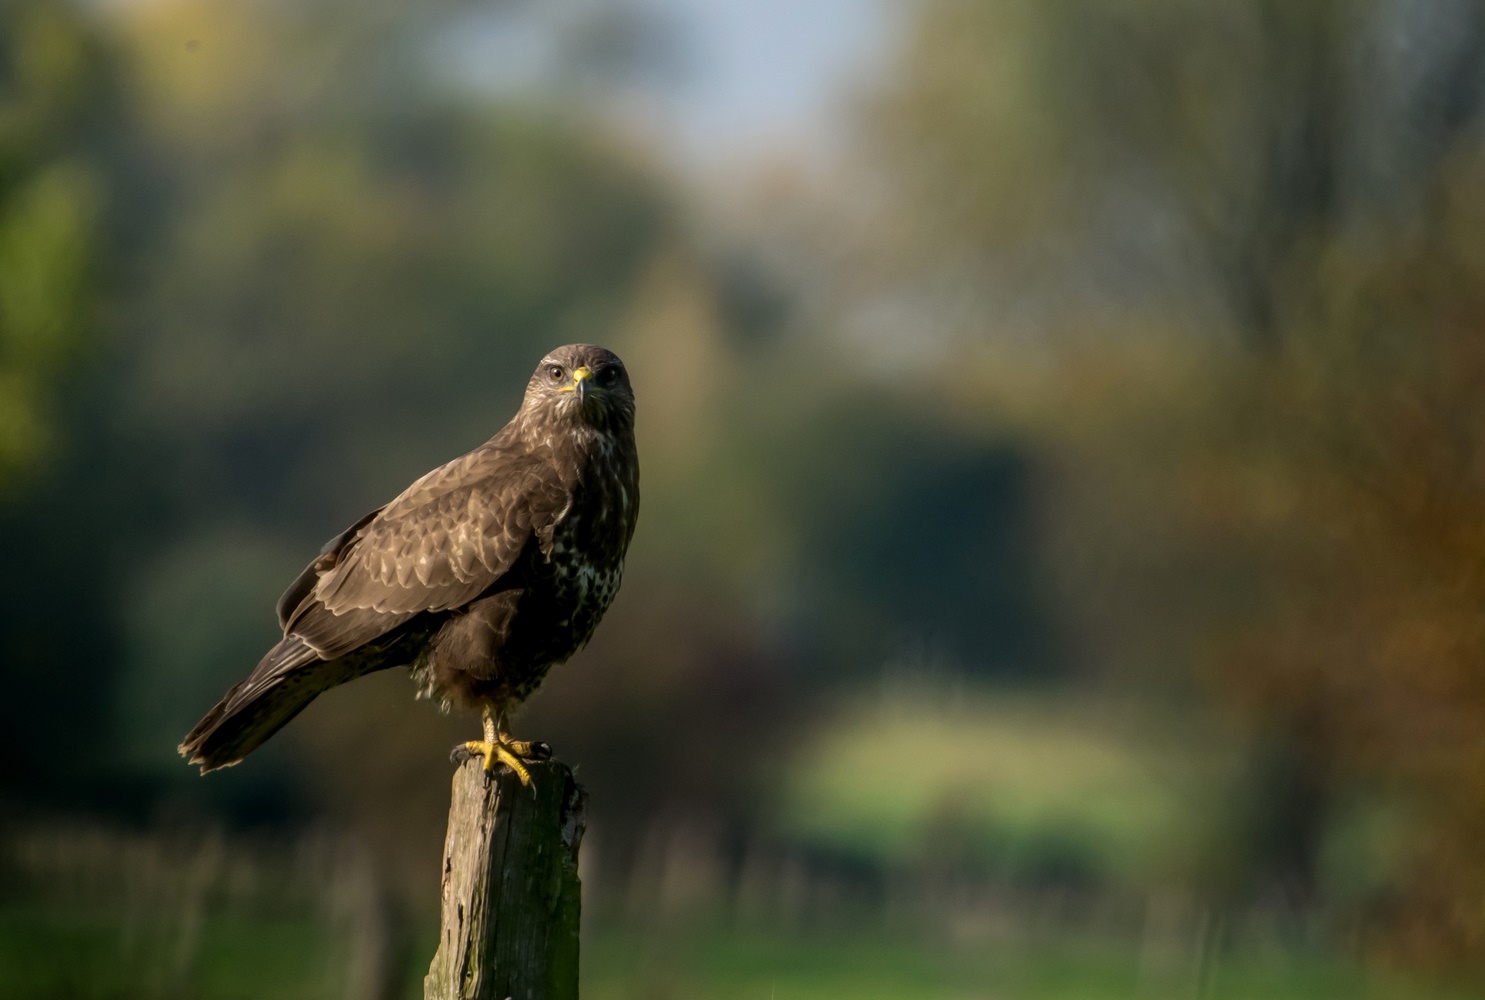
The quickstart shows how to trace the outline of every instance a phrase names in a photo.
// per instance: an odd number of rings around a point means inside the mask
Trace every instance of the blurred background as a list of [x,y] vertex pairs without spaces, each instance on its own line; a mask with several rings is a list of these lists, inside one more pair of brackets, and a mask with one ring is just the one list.
[[90,0],[5,0],[0,23],[0,996],[24,998],[417,998],[434,944],[451,746],[476,724],[416,702],[406,674],[391,670],[329,693],[244,765],[202,780],[175,755],[177,740],[276,637],[272,602],[327,537],[506,422],[534,363],[554,344],[600,341],[628,361],[639,401],[644,506],[624,588],[591,646],[553,674],[515,726],[576,766],[591,795],[585,879],[584,996],[610,998],[1464,997],[1481,994],[1485,935],[1485,7],[1468,0],[1041,0],[562,0]]

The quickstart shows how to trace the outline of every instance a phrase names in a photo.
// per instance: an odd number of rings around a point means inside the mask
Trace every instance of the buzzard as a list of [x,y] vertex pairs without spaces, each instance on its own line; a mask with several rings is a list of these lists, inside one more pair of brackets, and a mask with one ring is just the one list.
[[506,727],[507,714],[536,688],[552,665],[563,662],[588,641],[617,591],[638,511],[638,461],[633,431],[634,403],[629,378],[620,358],[600,346],[570,345],[554,350],[537,365],[517,415],[491,440],[420,478],[389,503],[369,513],[331,540],[285,591],[276,608],[284,635],[244,681],[234,686],[182,741],[178,750],[204,773],[237,763],[293,718],[320,692],[379,669],[407,664],[424,695],[481,711],[485,738],[456,746],[454,757],[482,756],[487,771],[502,762],[528,783],[530,774],[522,762],[550,754],[544,744],[513,741]]

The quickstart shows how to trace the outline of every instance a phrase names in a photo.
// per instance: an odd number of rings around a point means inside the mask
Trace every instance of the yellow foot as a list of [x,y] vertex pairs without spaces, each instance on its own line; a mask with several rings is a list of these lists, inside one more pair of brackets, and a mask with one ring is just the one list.
[[451,753],[451,758],[456,764],[477,757],[483,758],[485,771],[491,774],[498,763],[506,766],[514,773],[524,786],[529,785],[531,778],[526,762],[550,759],[551,749],[547,744],[539,742],[527,742],[498,738],[491,740],[476,740],[457,745]]

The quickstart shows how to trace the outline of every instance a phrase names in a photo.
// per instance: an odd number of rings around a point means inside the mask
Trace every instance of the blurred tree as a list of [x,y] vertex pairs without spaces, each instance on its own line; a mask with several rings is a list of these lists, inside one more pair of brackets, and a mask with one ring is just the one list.
[[[1229,415],[1215,424],[1207,490],[1233,498],[1198,513],[1195,527],[1210,546],[1248,546],[1258,600],[1247,619],[1222,631],[1209,662],[1217,688],[1254,718],[1282,726],[1309,790],[1296,789],[1317,808],[1329,811],[1340,793],[1360,789],[1407,808],[1407,847],[1395,862],[1394,883],[1404,891],[1393,901],[1385,946],[1418,957],[1485,957],[1485,866],[1468,850],[1485,821],[1477,762],[1485,755],[1480,723],[1485,707],[1478,666],[1485,654],[1485,548],[1482,538],[1485,370],[1479,328],[1485,305],[1478,294],[1485,260],[1478,234],[1485,160],[1475,152],[1457,156],[1427,203],[1403,231],[1370,230],[1347,261],[1325,271],[1323,319],[1302,329],[1278,363],[1231,385],[1219,400]],[[1319,877],[1319,849],[1305,859]]]
[[1040,398],[1024,415],[1055,493],[1049,540],[1070,614],[1087,628],[1082,656],[1127,679],[1178,691],[1197,662],[1211,690],[1247,720],[1258,745],[1248,819],[1234,827],[1234,848],[1209,874],[1209,888],[1237,899],[1278,892],[1303,906],[1327,887],[1325,859],[1341,800],[1358,794],[1407,803],[1409,848],[1382,879],[1398,894],[1390,940],[1485,955],[1485,868],[1460,848],[1481,830],[1478,733],[1480,636],[1479,357],[1479,143],[1485,80],[1485,15],[1477,4],[1120,2],[1101,5],[928,0],[917,8],[900,74],[869,110],[873,197],[881,213],[859,283],[845,288],[900,313],[914,306],[929,340],[962,357],[974,341],[995,345],[980,364],[1013,358],[1008,334],[1034,328],[1046,337],[1007,374],[977,383],[1025,400],[1027,388],[1006,384],[1041,365]]
[[[104,598],[110,564],[107,535],[97,516],[96,493],[79,493],[63,469],[91,446],[78,432],[77,412],[92,410],[92,399],[78,405],[77,388],[87,383],[86,369],[108,340],[102,321],[117,247],[113,226],[117,172],[109,147],[121,128],[111,90],[116,82],[114,52],[101,31],[69,5],[41,1],[0,5],[0,537],[4,538],[6,572],[0,575],[0,657],[7,665],[7,697],[0,711],[0,771],[21,786],[45,787],[45,775],[59,765],[55,741],[74,719],[80,727],[107,715],[108,688],[91,683],[111,653]],[[77,685],[59,702],[55,687],[61,663],[76,668]]]
[[1100,5],[924,0],[902,58],[900,78],[869,111],[875,158],[890,179],[887,265],[900,277],[914,273],[925,293],[948,293],[959,302],[949,316],[1000,315],[1029,298],[1040,310],[1090,302],[1157,303],[1195,310],[1255,347],[1271,348],[1299,313],[1316,304],[1305,295],[1332,237],[1377,214],[1412,212],[1457,143],[1477,131],[1485,85],[1485,14],[1474,4],[1418,5],[1377,0],[1291,4],[1273,0],[1244,4],[1123,0]]
[[858,675],[862,665],[906,660],[934,670],[951,669],[968,676],[1045,680],[1056,673],[1034,557],[1035,526],[1031,509],[1032,475],[1026,459],[1014,446],[981,431],[972,432],[941,423],[936,414],[919,412],[914,401],[871,387],[836,396],[808,419],[817,425],[812,444],[831,450],[828,463],[812,458],[791,483],[792,509],[799,535],[797,570],[809,583],[812,619],[832,623],[834,660]]
[[51,446],[54,396],[95,330],[92,264],[97,251],[101,188],[98,171],[88,157],[87,140],[105,80],[100,47],[90,28],[64,5],[39,0],[0,7],[0,490],[11,491],[20,476],[34,469]]

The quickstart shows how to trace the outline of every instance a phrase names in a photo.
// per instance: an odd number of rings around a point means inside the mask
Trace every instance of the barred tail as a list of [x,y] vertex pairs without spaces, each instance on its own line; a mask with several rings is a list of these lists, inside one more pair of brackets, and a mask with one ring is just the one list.
[[202,773],[236,764],[273,735],[322,692],[349,678],[339,663],[321,660],[316,652],[296,636],[287,636],[269,651],[247,679],[230,689],[219,703],[191,730],[177,749],[191,764],[199,765]]

